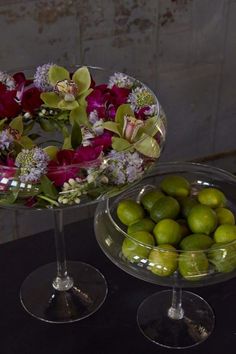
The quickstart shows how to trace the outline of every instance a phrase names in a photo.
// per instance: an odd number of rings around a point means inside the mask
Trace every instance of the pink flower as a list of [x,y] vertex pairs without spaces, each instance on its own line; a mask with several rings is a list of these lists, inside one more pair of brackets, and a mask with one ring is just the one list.
[[104,152],[104,150],[106,150],[111,147],[112,141],[112,134],[108,131],[105,130],[103,134],[99,136],[94,137],[96,138],[91,139],[92,146],[101,146]]
[[94,164],[90,162],[95,161],[96,164],[100,164],[98,158],[101,154],[102,148],[101,146],[93,147],[90,146],[86,147],[81,146],[76,151],[70,150],[62,150],[57,153],[57,159],[49,162],[48,166],[48,170],[47,174],[48,178],[54,182],[55,186],[61,186],[71,178],[76,178],[79,174],[81,168],[87,168]]
[[94,111],[97,111],[98,117],[104,119],[113,120],[115,116],[116,111],[119,105],[127,102],[127,99],[131,89],[121,88],[114,85],[110,90],[107,85],[103,84],[104,85],[95,86],[93,91],[88,95],[86,99],[88,104],[87,107],[87,112],[88,114]]
[[[5,164],[1,162],[0,165],[0,190],[3,191],[7,191],[10,186],[9,182],[6,180],[11,179],[15,176],[17,170],[14,159],[8,156]],[[5,183],[6,182],[8,183]]]
[[74,159],[75,151],[69,150],[62,150],[57,153],[57,160],[53,160],[49,162],[48,166],[48,170],[47,177],[54,182],[55,186],[61,186],[71,178],[75,178],[77,175],[79,170],[78,167],[72,165],[74,164]]
[[[93,161],[97,161],[98,158],[102,151],[102,146],[93,146],[95,147],[89,146],[82,146],[76,149],[74,160],[75,161],[78,163],[84,163]],[[86,164],[84,164],[84,167],[86,167]],[[90,165],[89,163],[88,166]]]

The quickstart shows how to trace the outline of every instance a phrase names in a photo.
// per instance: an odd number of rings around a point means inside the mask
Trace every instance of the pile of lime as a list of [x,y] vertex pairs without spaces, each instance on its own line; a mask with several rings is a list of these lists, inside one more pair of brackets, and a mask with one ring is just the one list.
[[126,233],[131,236],[124,239],[122,246],[122,255],[131,262],[146,264],[148,269],[155,274],[163,277],[170,276],[177,270],[182,277],[189,280],[198,280],[208,275],[210,271],[227,273],[236,269],[236,240],[236,230],[234,213],[229,209],[226,196],[219,188],[211,187],[202,187],[196,192],[189,181],[185,177],[178,175],[168,175],[163,178],[158,187],[147,191],[141,198],[139,203],[131,199],[124,199],[117,205],[117,215],[119,219],[127,228]]

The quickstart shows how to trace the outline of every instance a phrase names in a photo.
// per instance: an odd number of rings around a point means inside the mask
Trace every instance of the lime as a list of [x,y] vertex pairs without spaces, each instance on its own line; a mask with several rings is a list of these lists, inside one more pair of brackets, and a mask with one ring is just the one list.
[[181,241],[180,246],[181,249],[186,251],[195,250],[204,250],[210,248],[214,242],[212,238],[210,236],[203,234],[193,234],[186,237]]
[[230,210],[226,208],[221,207],[216,209],[215,210],[217,216],[218,224],[230,224],[234,225],[235,223],[235,219],[234,215]]
[[[149,232],[145,231],[138,231],[132,234],[131,238],[125,238],[122,245],[122,252],[125,257],[132,262],[139,262],[141,258],[142,259],[147,259],[149,255],[150,251],[150,247],[147,247],[149,246],[153,246],[154,244],[154,239],[152,235]],[[141,242],[147,245],[147,246],[138,243]]]
[[157,189],[153,189],[144,194],[141,198],[141,202],[144,208],[145,208],[149,213],[152,207],[155,203],[158,200],[165,195],[161,192],[161,191]]
[[180,209],[179,203],[178,202],[175,198],[167,196],[161,198],[157,201],[155,203],[151,209],[150,215],[151,219],[157,222],[163,219],[167,218],[174,219],[178,216]]
[[204,205],[206,205],[213,208],[222,207],[224,207],[225,206],[227,201],[225,196],[223,192],[216,188],[206,188],[204,189],[203,189],[199,192],[197,197],[199,202]]
[[172,246],[168,244],[162,244],[164,245],[158,247],[150,252],[149,259],[149,263],[148,267],[154,274],[165,277],[165,276],[169,276],[175,272],[177,268],[178,264],[178,254],[173,246]]
[[203,205],[200,204],[193,207],[190,212],[187,219],[188,220],[188,224],[193,233],[200,233],[209,234],[214,231],[217,225],[217,220],[216,213],[210,207]]
[[180,205],[181,210],[181,214],[186,218],[188,217],[190,210],[191,212],[192,207],[198,204],[199,204],[197,200],[192,197],[181,197],[183,198],[178,198],[178,201]]
[[181,176],[175,175],[170,175],[168,176],[167,176],[162,180],[160,185],[162,190],[167,194],[174,197],[185,197],[189,195],[190,191],[190,185],[188,181],[188,180]]
[[185,219],[179,219],[175,221],[180,225],[180,229],[181,239],[184,237],[188,236],[191,232],[189,229],[187,222]]
[[200,279],[208,274],[208,269],[209,265],[208,260],[204,252],[196,251],[197,252],[186,251],[179,255],[179,271],[181,275],[185,278],[189,280],[194,281],[200,280]]
[[117,215],[119,219],[123,224],[128,225],[129,225],[143,218],[144,218],[145,214],[144,210],[138,203],[133,200],[129,199],[125,200],[123,200],[119,202],[117,209]]
[[163,219],[157,223],[153,230],[153,233],[156,239],[156,241],[158,245],[165,244],[177,245],[181,239],[181,229],[179,224],[175,221],[171,219]]
[[233,271],[236,267],[236,245],[229,244],[225,243],[220,243],[222,244],[217,243],[219,244],[214,244],[209,251],[208,256],[209,261],[214,264],[217,270],[217,271],[222,272],[224,273]]
[[127,232],[128,234],[132,234],[133,232],[140,231],[145,231],[152,232],[155,225],[153,221],[151,219],[145,218],[144,218],[128,226]]
[[215,242],[219,243],[222,242],[230,242],[234,240],[236,240],[236,226],[234,225],[225,224],[218,226],[214,233],[214,238]]

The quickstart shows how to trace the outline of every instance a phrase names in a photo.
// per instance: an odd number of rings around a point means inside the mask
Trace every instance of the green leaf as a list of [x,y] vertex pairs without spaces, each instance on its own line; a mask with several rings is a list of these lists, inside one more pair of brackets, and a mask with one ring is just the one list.
[[117,151],[122,151],[130,149],[132,146],[128,141],[122,138],[114,137],[112,137],[112,148]]
[[18,116],[12,120],[10,124],[10,126],[11,128],[16,130],[21,134],[22,134],[24,129],[23,120],[22,116]]
[[30,149],[35,145],[33,141],[27,136],[23,136],[19,139],[21,140],[18,140],[19,144],[23,146],[26,149]]
[[36,133],[31,133],[33,134],[29,134],[28,136],[31,140],[35,140],[39,138],[40,137],[42,136]]
[[56,116],[56,118],[57,120],[65,122],[67,119],[68,121],[69,115],[70,114],[66,111],[62,111],[61,113]]
[[32,129],[35,123],[35,121],[31,121],[31,122],[24,126],[24,130],[23,133],[24,135],[28,135],[29,133]]
[[82,140],[82,135],[80,127],[75,121],[72,128],[71,137],[71,144],[73,149],[75,149],[81,144]]
[[79,95],[79,100],[78,98],[79,105],[86,106],[87,108],[87,102],[86,97],[94,90],[91,88],[89,89],[85,92],[84,93]]
[[58,195],[58,192],[55,186],[54,186],[52,181],[45,175],[43,176],[42,176],[40,180],[41,186],[41,190],[45,196],[50,198],[54,200],[57,199]]
[[72,149],[71,140],[71,136],[66,137],[64,138],[64,142],[62,148],[63,149]]
[[58,81],[61,81],[66,79],[70,80],[70,76],[69,71],[62,67],[57,65],[54,65],[50,67],[48,74],[49,81],[52,86],[56,85]]
[[140,130],[144,131],[142,132],[152,137],[157,133],[159,129],[158,119],[157,115],[146,120],[144,126]]
[[19,189],[15,189],[15,190],[10,192],[9,194],[5,195],[4,194],[4,198],[0,199],[0,205],[7,205],[15,203],[19,193]]
[[154,138],[147,135],[148,134],[143,133],[140,140],[133,145],[137,151],[146,156],[152,158],[158,158],[160,155],[160,148],[157,142]]
[[41,93],[40,97],[47,107],[54,108],[58,108],[58,105],[61,100],[61,98],[56,93],[52,92],[44,92],[42,93]]
[[[45,201],[50,203],[50,204],[54,206],[59,207],[59,203],[56,201],[46,196],[42,195],[38,195],[37,198],[39,198]],[[43,208],[44,207],[48,205],[43,204]],[[39,204],[40,206],[40,203]]]
[[48,146],[43,149],[45,153],[46,152],[50,158],[50,160],[52,160],[56,158],[57,153],[59,149],[57,146],[51,145],[52,146]]
[[70,112],[70,123],[73,125],[75,121],[78,125],[90,126],[90,123],[89,123],[86,111],[86,108],[83,106],[78,106]]
[[4,124],[7,120],[7,118],[3,118],[5,119],[1,119],[0,122],[0,130],[3,130],[4,126]]
[[123,129],[124,117],[126,115],[134,117],[134,113],[132,109],[131,108],[130,104],[123,104],[119,106],[116,112],[115,118],[115,122],[117,122]]
[[40,118],[39,122],[40,126],[43,130],[47,132],[51,132],[55,130],[55,128],[53,122],[50,122],[49,120],[42,118]]
[[72,110],[79,106],[78,102],[76,100],[72,101],[66,101],[63,99],[58,103],[58,107],[59,109],[68,110]]
[[77,69],[73,75],[72,79],[77,85],[79,90],[79,94],[81,94],[87,91],[89,88],[91,84],[91,77],[88,68],[84,66],[84,67]]
[[111,121],[107,121],[103,123],[103,127],[108,130],[113,132],[119,135],[120,137],[120,134],[117,123]]

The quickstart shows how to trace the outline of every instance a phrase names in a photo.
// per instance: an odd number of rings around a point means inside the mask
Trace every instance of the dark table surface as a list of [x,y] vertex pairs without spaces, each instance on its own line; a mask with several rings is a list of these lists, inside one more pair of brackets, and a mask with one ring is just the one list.
[[[91,219],[65,227],[68,259],[86,262],[98,268],[106,278],[109,289],[107,299],[100,309],[90,317],[79,322],[68,324],[49,324],[31,317],[21,306],[19,298],[19,290],[22,282],[29,273],[38,267],[55,260],[55,250],[53,232],[48,232],[0,245],[0,354],[75,354],[137,354],[176,353],[176,350],[167,349],[156,345],[148,341],[139,331],[136,321],[136,312],[139,305],[145,298],[155,292],[163,290],[163,288],[137,279],[117,268],[101,251],[96,241],[93,230],[93,222]],[[202,344],[182,351],[187,353],[228,354],[236,354],[236,278],[220,284],[202,288],[195,288],[194,292],[204,297],[214,309],[216,317],[216,323],[214,331],[210,337]]]

